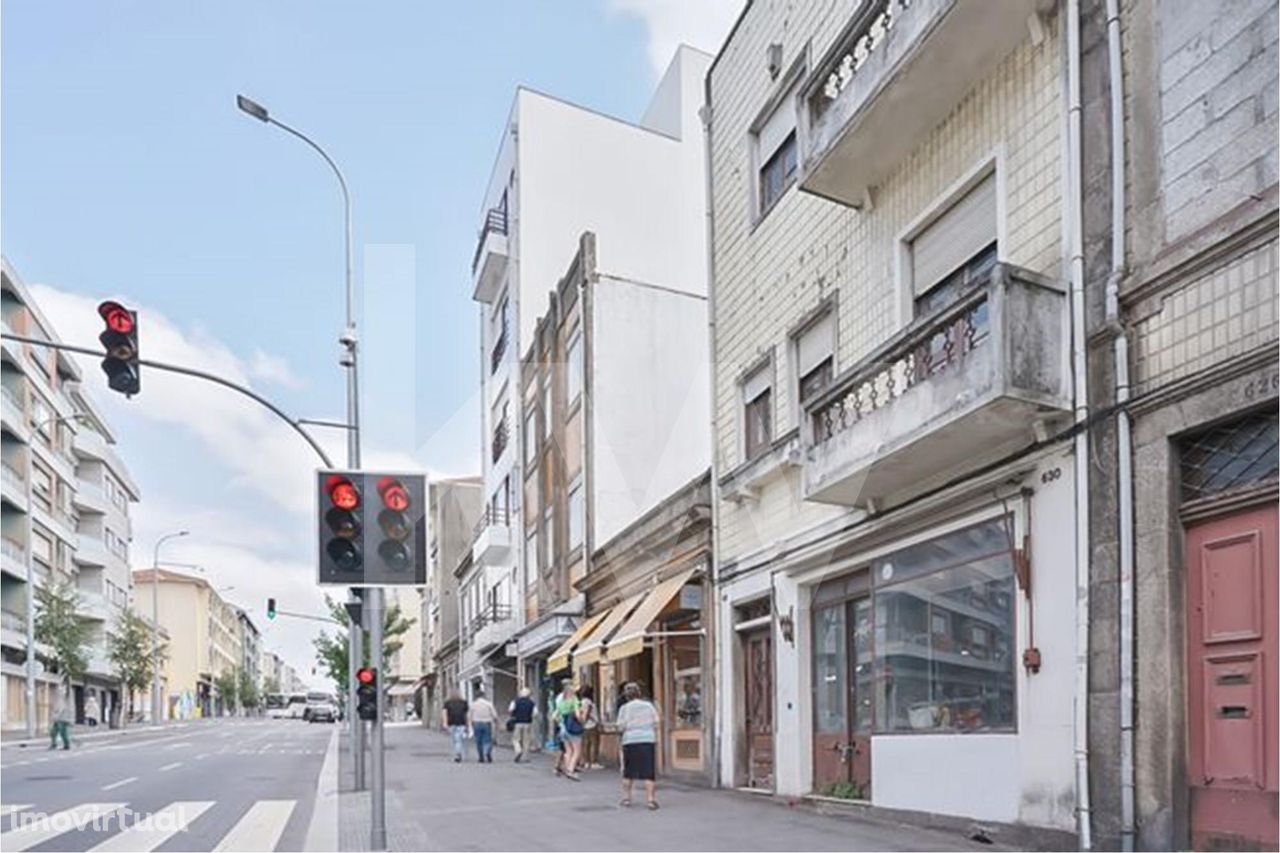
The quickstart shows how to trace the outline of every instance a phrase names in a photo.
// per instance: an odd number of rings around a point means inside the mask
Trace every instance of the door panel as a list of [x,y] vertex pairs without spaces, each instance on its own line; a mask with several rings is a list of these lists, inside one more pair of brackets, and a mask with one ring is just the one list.
[[1217,518],[1188,527],[1186,532],[1188,759],[1192,844],[1197,849],[1277,849],[1277,784],[1278,712],[1277,685],[1271,682],[1278,661],[1277,616],[1277,520],[1275,508],[1270,506]]
[[744,681],[745,695],[747,754],[747,783],[749,787],[772,790],[774,765],[773,752],[773,696],[772,675],[773,667],[770,630],[766,629],[748,634],[743,639],[746,651]]
[[869,596],[854,600],[850,605],[853,629],[850,635],[850,661],[853,674],[850,700],[852,711],[850,741],[850,779],[858,788],[858,797],[870,800],[871,770],[871,738],[873,719],[873,661],[872,642],[873,636],[872,609]]
[[815,793],[826,793],[837,783],[849,780],[846,751],[848,744],[848,661],[846,656],[847,640],[845,617],[846,604],[840,603],[813,611],[813,690],[814,694],[813,747],[813,789]]

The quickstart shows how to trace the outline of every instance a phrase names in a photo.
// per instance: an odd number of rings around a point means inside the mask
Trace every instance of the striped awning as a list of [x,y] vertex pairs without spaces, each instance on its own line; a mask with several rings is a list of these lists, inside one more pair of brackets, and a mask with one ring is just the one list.
[[573,661],[575,666],[593,664],[602,658],[605,645],[623,622],[632,612],[645,596],[645,593],[639,593],[614,606],[591,634],[581,644],[574,654]]
[[587,635],[609,614],[608,610],[590,617],[586,618],[572,634],[549,656],[546,670],[548,674],[554,673],[568,668],[570,654]]
[[659,614],[680,592],[696,569],[691,568],[664,581],[654,588],[609,641],[607,648],[607,657],[611,662],[642,653],[644,646],[644,640],[650,626]]

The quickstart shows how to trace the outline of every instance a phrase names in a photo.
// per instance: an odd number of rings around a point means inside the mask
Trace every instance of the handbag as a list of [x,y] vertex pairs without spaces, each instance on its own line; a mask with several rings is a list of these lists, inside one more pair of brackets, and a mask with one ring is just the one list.
[[506,724],[506,730],[509,732],[513,732],[516,726],[516,721],[513,715],[507,719]]
[[563,724],[566,735],[577,737],[582,735],[584,730],[582,722],[578,719],[577,715],[571,713],[563,718]]

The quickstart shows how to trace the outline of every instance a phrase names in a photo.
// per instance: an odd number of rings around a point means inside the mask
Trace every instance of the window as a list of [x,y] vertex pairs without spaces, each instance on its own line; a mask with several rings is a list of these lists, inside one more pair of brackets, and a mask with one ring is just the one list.
[[552,433],[553,415],[553,410],[552,406],[553,398],[552,392],[553,386],[549,378],[543,391],[543,435],[545,439],[550,439]]
[[995,172],[991,172],[957,199],[910,239],[911,281],[917,316],[950,301],[963,286],[989,271],[996,259],[997,225],[997,188]]
[[523,429],[524,457],[524,463],[527,470],[531,470],[535,464],[539,438],[536,427],[536,410],[530,410],[525,416]]
[[752,459],[769,448],[772,438],[771,407],[771,372],[770,365],[763,365],[743,382],[744,426],[744,446],[746,458]]
[[539,555],[538,528],[536,525],[527,531],[525,543],[524,561],[525,565],[525,582],[526,588],[532,587],[538,574],[538,567],[537,563]]
[[548,505],[544,511],[540,561],[543,574],[549,574],[553,568],[554,553],[553,548],[553,528],[554,522],[553,507]]
[[754,166],[757,170],[756,203],[755,215],[757,219],[765,215],[796,180],[798,161],[796,126],[796,85],[801,75],[797,68],[788,74],[780,96],[773,99],[753,125]]
[[795,339],[795,358],[798,399],[802,405],[824,390],[830,385],[834,373],[835,311],[829,309],[803,329]]
[[583,385],[583,368],[582,335],[580,330],[576,330],[572,333],[568,346],[566,387],[567,387],[566,395],[570,409],[578,401]]
[[491,373],[495,373],[502,363],[503,356],[506,351],[509,339],[509,304],[507,299],[504,295],[494,313],[492,334],[494,342],[491,354]]
[[495,408],[493,414],[493,420],[494,426],[492,438],[492,462],[496,463],[501,457],[507,446],[509,437],[508,408],[507,402],[503,401],[500,406]]
[[567,500],[568,530],[567,549],[572,551],[580,546],[583,540],[584,514],[583,488],[580,479],[577,484],[570,489]]
[[1010,517],[989,521],[910,547],[874,563],[874,655],[876,670],[876,731],[887,732],[1012,730],[1015,725],[1015,583],[1008,525]]

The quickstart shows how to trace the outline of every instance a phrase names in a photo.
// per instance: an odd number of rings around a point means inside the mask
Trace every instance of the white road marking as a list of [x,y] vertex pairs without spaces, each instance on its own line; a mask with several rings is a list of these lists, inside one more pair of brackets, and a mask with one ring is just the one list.
[[311,817],[303,847],[306,851],[337,851],[339,847],[339,834],[338,817],[339,811],[338,734],[336,730],[330,734],[324,760],[317,779]]
[[8,804],[4,805],[0,805],[0,817],[3,817],[13,813],[25,810],[32,807],[30,804]]
[[93,803],[79,806],[48,816],[44,819],[24,824],[0,835],[0,848],[8,853],[26,850],[72,830],[89,824],[97,818],[114,812],[122,807],[124,803]]
[[262,800],[255,803],[214,849],[214,853],[225,851],[274,851],[292,814],[296,804],[296,800]]
[[175,802],[137,822],[91,849],[91,851],[118,851],[122,853],[149,853],[173,836],[185,830],[189,824],[215,804],[206,800],[205,802]]
[[160,772],[164,772],[175,769],[182,766],[182,762],[173,762],[173,763],[160,767],[159,770]]
[[102,786],[101,791],[110,791],[136,781],[138,777],[128,777],[112,783]]

